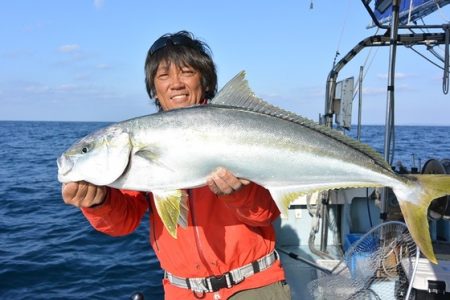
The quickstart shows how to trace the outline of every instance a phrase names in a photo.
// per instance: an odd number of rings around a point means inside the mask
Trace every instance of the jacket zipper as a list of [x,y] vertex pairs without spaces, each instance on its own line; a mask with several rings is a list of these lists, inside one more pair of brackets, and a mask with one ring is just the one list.
[[151,239],[152,237],[156,247],[156,250],[159,251],[159,246],[156,238],[155,227],[155,218],[156,217],[152,216],[153,209],[152,211],[151,200],[151,198],[149,194],[150,193],[145,193],[145,197],[147,201],[149,209],[149,218],[151,219],[152,223],[150,229],[150,235]]
[[204,266],[207,270],[210,275],[214,274],[210,267],[202,249],[202,244],[200,238],[199,229],[196,224],[195,211],[194,203],[193,199],[192,190],[188,189],[188,196],[189,206],[191,214],[191,222],[194,229],[195,240],[200,260],[203,264]]

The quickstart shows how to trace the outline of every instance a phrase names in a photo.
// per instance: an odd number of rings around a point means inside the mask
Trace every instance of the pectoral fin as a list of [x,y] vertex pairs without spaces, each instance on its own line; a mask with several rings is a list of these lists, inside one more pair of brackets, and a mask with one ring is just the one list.
[[169,166],[162,161],[160,155],[153,149],[147,148],[143,148],[138,150],[134,153],[135,156],[140,157],[144,159],[150,163],[167,170],[174,171]]
[[173,191],[153,191],[154,198],[156,207],[158,214],[161,218],[163,223],[168,231],[172,237],[177,238],[177,224],[179,224],[183,227],[187,227],[187,216],[188,210],[187,201],[188,197],[187,193],[183,190],[177,190]]

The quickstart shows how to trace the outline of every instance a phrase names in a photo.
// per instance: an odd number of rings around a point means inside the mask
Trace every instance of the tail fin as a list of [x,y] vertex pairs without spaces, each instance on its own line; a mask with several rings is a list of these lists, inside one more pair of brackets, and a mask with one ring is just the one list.
[[418,188],[409,186],[409,192],[402,191],[398,192],[396,190],[396,195],[399,203],[406,223],[413,238],[423,254],[432,262],[437,264],[437,260],[434,253],[430,236],[427,215],[427,211],[430,204],[434,199],[439,198],[446,195],[450,195],[450,175],[411,175],[407,177],[411,177],[418,185]]

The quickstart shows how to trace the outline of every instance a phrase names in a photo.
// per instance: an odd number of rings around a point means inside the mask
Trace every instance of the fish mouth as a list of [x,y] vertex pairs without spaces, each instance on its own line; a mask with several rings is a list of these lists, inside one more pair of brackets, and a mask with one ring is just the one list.
[[71,171],[74,165],[74,164],[71,159],[67,158],[66,156],[62,155],[57,159],[58,173],[58,178],[61,179]]

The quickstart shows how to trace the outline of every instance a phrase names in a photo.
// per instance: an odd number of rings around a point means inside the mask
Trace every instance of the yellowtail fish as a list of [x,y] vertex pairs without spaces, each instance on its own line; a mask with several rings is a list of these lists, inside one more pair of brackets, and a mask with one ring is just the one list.
[[226,85],[208,105],[200,105],[147,115],[114,124],[90,134],[74,144],[58,160],[58,179],[62,182],[85,180],[97,185],[104,185],[116,188],[152,192],[158,212],[171,235],[176,238],[178,226],[187,227],[186,189],[205,185],[208,175],[219,166],[226,168],[238,177],[250,180],[268,189],[283,215],[287,213],[288,205],[300,195],[333,189],[371,187],[391,187],[398,200],[404,217],[412,236],[424,255],[432,262],[437,263],[432,247],[427,220],[427,208],[432,200],[450,193],[450,175],[397,175],[378,153],[366,145],[290,112],[275,107],[256,97],[248,86],[243,71]]

